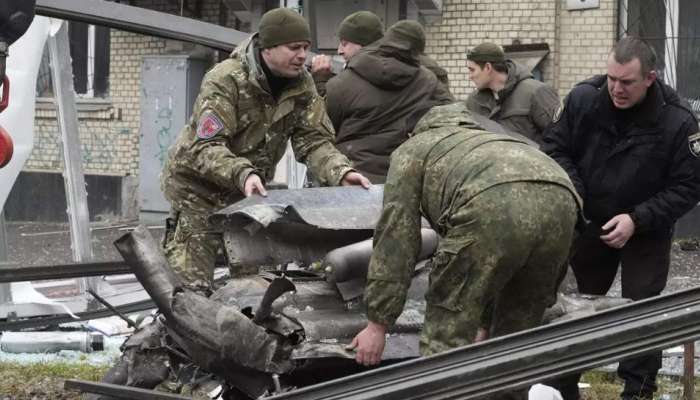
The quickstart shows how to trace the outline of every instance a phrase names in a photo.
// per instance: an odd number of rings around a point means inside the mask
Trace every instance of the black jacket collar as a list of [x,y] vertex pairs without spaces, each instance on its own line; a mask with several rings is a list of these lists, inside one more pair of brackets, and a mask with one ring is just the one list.
[[[607,79],[605,75],[601,75],[584,82],[595,86],[598,90],[598,98],[596,102],[595,112],[601,120],[610,121],[620,118],[628,118],[633,126],[641,128],[650,128],[656,126],[663,110],[667,103],[665,87],[661,82],[656,81],[650,86],[642,103],[628,110],[620,110],[614,107],[608,91]],[[677,99],[675,93],[669,92]]]

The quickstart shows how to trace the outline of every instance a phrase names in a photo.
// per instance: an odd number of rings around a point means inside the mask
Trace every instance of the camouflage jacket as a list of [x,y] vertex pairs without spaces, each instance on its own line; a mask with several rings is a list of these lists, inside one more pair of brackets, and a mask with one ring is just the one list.
[[470,94],[467,100],[467,105],[470,110],[502,124],[505,128],[521,134],[536,142],[541,143],[544,129],[549,125],[556,110],[561,103],[557,93],[552,87],[534,79],[532,74],[524,66],[507,60],[508,77],[504,88],[498,92],[498,98],[494,97],[494,92],[489,89],[476,90]]
[[365,297],[369,320],[391,326],[401,313],[404,305],[406,292],[411,280],[420,248],[421,214],[442,237],[450,228],[448,219],[462,207],[467,207],[470,200],[490,187],[511,182],[548,182],[567,188],[576,199],[580,209],[582,205],[567,174],[557,163],[535,148],[510,136],[483,131],[476,125],[462,103],[435,107],[416,125],[415,134],[392,154],[390,168],[384,190],[383,210],[375,231],[373,252],[369,268]]
[[336,150],[333,144],[334,130],[327,116],[324,101],[317,95],[311,75],[306,72],[284,89],[277,100],[272,96],[261,64],[256,34],[236,48],[229,58],[213,67],[205,76],[190,119],[171,148],[161,176],[161,187],[174,209],[200,213],[208,213],[242,198],[245,179],[252,173],[256,173],[264,180],[269,181],[273,178],[276,165],[285,152],[287,140],[291,139],[294,152],[299,161],[306,163],[321,184],[337,185],[351,168],[348,159]]

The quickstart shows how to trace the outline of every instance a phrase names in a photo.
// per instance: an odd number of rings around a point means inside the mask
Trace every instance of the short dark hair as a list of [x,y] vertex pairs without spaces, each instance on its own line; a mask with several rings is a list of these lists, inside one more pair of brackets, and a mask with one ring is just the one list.
[[635,58],[639,59],[641,67],[641,72],[643,76],[655,69],[657,57],[652,47],[648,45],[645,41],[637,37],[632,36],[628,36],[621,39],[616,43],[611,52],[613,54],[615,61],[621,64],[625,64],[632,61]]
[[492,68],[496,71],[500,73],[506,73],[508,72],[507,65],[505,61],[494,62],[482,61],[478,61],[468,60],[473,62],[483,69],[485,65],[487,62],[491,64]]

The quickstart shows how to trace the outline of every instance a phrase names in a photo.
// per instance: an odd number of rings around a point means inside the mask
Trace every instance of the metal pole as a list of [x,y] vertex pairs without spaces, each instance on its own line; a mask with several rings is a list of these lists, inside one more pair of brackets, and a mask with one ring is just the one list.
[[[77,21],[148,35],[196,43],[229,52],[233,50],[237,44],[249,37],[250,33],[243,32],[209,23],[134,6],[101,0],[38,0],[36,7],[37,14],[72,21]],[[253,17],[259,19],[261,12]],[[257,29],[257,23],[251,26]]]
[[6,231],[4,213],[4,209],[0,209],[0,263],[6,262],[8,259],[7,232]]
[[476,399],[510,390],[526,388],[534,383],[623,359],[695,340],[700,336],[700,288],[695,288],[635,302],[580,318],[523,331],[427,357],[407,361],[271,396],[268,400],[423,400]]
[[[58,112],[58,116],[63,148],[64,170],[64,180],[70,228],[72,254],[74,262],[85,262],[92,259],[91,236],[89,225],[89,216],[83,169],[82,168],[78,121],[73,83],[73,73],[70,52],[67,22],[63,22],[57,32],[49,37],[49,47],[54,94]],[[84,293],[88,287],[95,290],[97,286],[97,278],[82,278],[78,280],[79,290]]]
[[670,86],[675,89],[677,89],[677,75],[676,71],[677,65],[678,43],[677,39],[679,31],[679,0],[669,0],[664,2],[666,5],[666,15],[665,30],[666,34],[665,49],[665,58],[664,81]]
[[695,345],[692,341],[684,344],[684,372],[683,385],[684,389],[683,398],[685,400],[694,400],[694,369]]
[[[8,258],[8,254],[7,237],[5,224],[4,211],[3,209],[0,209],[0,266],[7,262]],[[10,283],[0,283],[0,305],[6,303],[10,303],[12,300],[10,288]]]

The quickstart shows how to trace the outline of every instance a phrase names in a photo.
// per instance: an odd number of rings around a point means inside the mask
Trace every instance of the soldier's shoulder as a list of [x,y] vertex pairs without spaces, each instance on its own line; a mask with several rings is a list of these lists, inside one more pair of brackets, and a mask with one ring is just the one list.
[[675,89],[668,85],[657,80],[653,87],[660,91],[663,101],[679,120],[690,120],[696,123],[698,119],[691,106],[687,100],[681,97]]
[[605,81],[605,75],[598,76],[582,81],[575,85],[567,95],[565,101],[567,108],[571,108],[579,110],[589,108],[596,104],[598,101],[601,90],[604,90],[603,85]]
[[346,101],[351,94],[355,92],[361,79],[357,74],[350,69],[345,69],[329,80],[326,84],[327,95],[337,100],[339,99]]
[[552,105],[557,106],[560,102],[560,98],[557,90],[548,84],[538,81],[540,84],[535,89],[533,93],[533,98],[535,99],[536,103],[548,105]]
[[208,93],[222,93],[229,95],[245,90],[244,83],[248,77],[240,67],[240,63],[229,58],[213,66],[206,74],[201,85],[200,95],[205,95]]
[[597,75],[590,78],[577,83],[572,89],[570,93],[575,93],[581,95],[593,95],[599,93],[602,89],[606,82],[606,75]]
[[346,68],[329,80],[328,83],[333,82],[334,85],[340,85],[344,82],[346,82],[350,80],[358,78],[358,76],[353,70],[349,68]]
[[303,89],[306,91],[312,90],[315,86],[315,82],[312,75],[309,71],[305,70],[304,70],[300,76]]
[[204,78],[205,82],[211,81],[216,82],[221,82],[245,79],[247,72],[240,61],[234,58],[229,58],[214,65],[206,74]]

